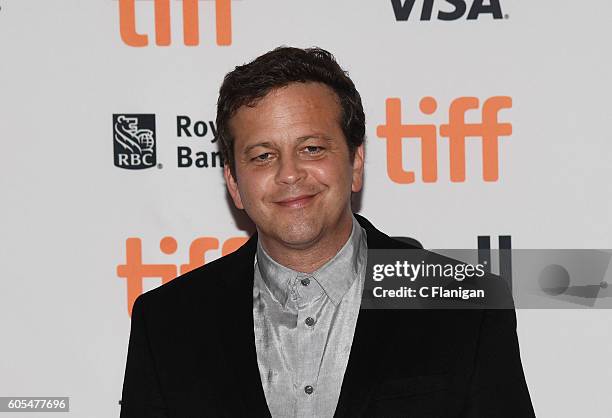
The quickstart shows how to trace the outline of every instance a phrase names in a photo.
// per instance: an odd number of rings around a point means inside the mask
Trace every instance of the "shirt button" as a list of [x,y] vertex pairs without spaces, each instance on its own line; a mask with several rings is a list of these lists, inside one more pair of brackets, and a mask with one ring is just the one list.
[[314,389],[312,386],[308,385],[304,387],[304,389],[305,393],[309,395],[313,393]]
[[306,318],[305,322],[307,326],[311,327],[315,324],[315,320],[311,317],[307,317],[309,318]]
[[302,286],[308,286],[310,283],[310,278],[306,277],[302,279],[301,278],[301,282]]

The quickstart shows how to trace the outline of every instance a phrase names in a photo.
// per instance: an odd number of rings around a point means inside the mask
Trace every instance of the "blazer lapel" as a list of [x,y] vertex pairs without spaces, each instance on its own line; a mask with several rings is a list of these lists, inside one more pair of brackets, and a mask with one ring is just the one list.
[[[350,354],[342,385],[340,396],[334,417],[355,417],[362,416],[369,400],[380,373],[380,361],[384,358],[386,349],[391,342],[395,340],[394,335],[397,331],[394,311],[387,310],[366,310],[362,309],[359,313]],[[378,230],[366,219],[359,215],[354,215],[366,232],[368,249],[379,249],[402,248],[409,247],[390,238]]]
[[[236,301],[224,312],[218,314],[225,316],[224,325],[221,329],[223,348],[223,354],[226,359],[226,364],[230,367],[231,385],[232,393],[240,393],[242,402],[240,416],[271,417],[267,404],[259,372],[255,342],[252,306],[253,302],[254,258],[258,234],[254,234],[245,245],[236,251],[236,258],[232,260],[233,268],[229,273],[230,277],[225,277],[224,282],[228,284],[230,294],[227,296]],[[228,405],[229,409],[235,409],[237,405]],[[235,398],[228,398],[228,402],[235,402]]]
[[390,337],[393,330],[391,326],[392,322],[387,311],[379,310],[361,310],[358,317],[349,359],[345,373],[338,403],[334,417],[355,417],[362,416],[374,386],[378,379],[380,360],[384,358],[388,342],[394,340]]

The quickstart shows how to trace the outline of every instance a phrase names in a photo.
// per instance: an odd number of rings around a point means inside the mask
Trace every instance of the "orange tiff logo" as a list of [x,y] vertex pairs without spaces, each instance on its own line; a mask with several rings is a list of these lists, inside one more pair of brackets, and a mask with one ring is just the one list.
[[[140,238],[127,238],[126,243],[126,263],[117,266],[117,276],[126,279],[128,312],[131,317],[132,307],[137,297],[143,293],[143,278],[161,278],[163,284],[172,280],[180,274],[184,274],[205,264],[206,260],[205,256],[208,251],[219,249],[219,239],[212,237],[200,237],[191,242],[189,249],[189,263],[178,266],[173,264],[142,264],[142,244]],[[236,250],[249,239],[245,237],[232,237],[223,242],[221,252],[223,256]],[[178,245],[175,238],[168,236],[160,239],[159,248],[165,254],[170,255],[176,252]]]
[[[120,31],[121,37],[124,43],[137,48],[149,45],[148,35],[136,33],[136,21],[135,0],[119,0],[119,9]],[[182,0],[183,28],[184,45],[195,46],[199,45],[199,5],[198,0]],[[155,38],[157,46],[168,46],[171,42],[170,0],[154,0],[155,30]],[[231,0],[215,0],[216,20],[216,44],[225,46],[231,45],[232,41]]]
[[[499,169],[498,141],[500,136],[508,136],[512,134],[512,124],[498,122],[498,114],[501,109],[512,108],[512,98],[507,96],[497,96],[486,99],[482,107],[481,123],[466,123],[465,115],[468,110],[479,109],[479,99],[475,97],[459,97],[450,104],[448,123],[439,127],[439,136],[448,138],[450,167],[450,181],[455,182],[465,182],[466,173],[466,155],[465,146],[467,136],[480,138],[482,145],[483,179],[489,182],[499,181]],[[401,111],[401,99],[389,97],[386,101],[386,124],[377,126],[377,135],[386,140],[387,150],[387,170],[389,178],[396,183],[406,184],[415,182],[415,172],[403,169],[403,153],[402,138],[418,138],[421,143],[422,182],[436,182],[438,178],[438,152],[437,127],[433,124],[402,124]],[[420,111],[427,116],[435,113],[438,105],[434,97],[423,97],[419,105]]]

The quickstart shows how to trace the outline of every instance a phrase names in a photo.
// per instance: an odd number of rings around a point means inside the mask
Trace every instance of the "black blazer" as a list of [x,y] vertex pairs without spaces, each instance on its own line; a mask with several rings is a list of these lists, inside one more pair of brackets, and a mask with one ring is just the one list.
[[[138,297],[133,307],[131,331],[121,405],[121,417],[270,417],[260,378],[256,354],[252,309],[252,293],[257,238],[255,234],[247,243],[235,252],[205,265]],[[410,417],[521,418],[535,416],[522,369],[516,332],[515,310],[360,310],[335,417]],[[406,248],[407,244],[401,243],[380,232],[366,219],[356,214],[359,223],[366,229],[368,249]]]

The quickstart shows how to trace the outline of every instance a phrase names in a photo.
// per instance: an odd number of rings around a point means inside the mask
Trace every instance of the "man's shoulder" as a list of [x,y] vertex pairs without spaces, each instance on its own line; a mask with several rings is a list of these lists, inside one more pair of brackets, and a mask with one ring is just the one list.
[[201,303],[213,302],[218,299],[218,295],[229,291],[237,280],[245,279],[240,272],[248,269],[248,262],[253,263],[253,257],[249,260],[249,256],[248,243],[233,252],[203,265],[179,276],[167,283],[144,293],[138,297],[138,302],[154,308],[162,304],[166,309],[169,305],[182,303],[197,297]]
[[355,213],[354,215],[361,226],[366,232],[369,249],[422,249],[423,247],[421,243],[415,238],[403,236],[390,236],[377,229],[368,219],[361,215]]

